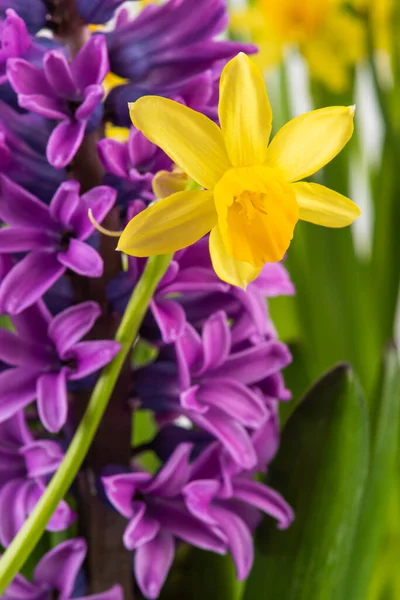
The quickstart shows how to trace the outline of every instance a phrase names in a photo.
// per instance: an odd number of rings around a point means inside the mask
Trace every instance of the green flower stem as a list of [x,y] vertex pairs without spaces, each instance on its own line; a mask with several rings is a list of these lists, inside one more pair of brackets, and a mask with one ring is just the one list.
[[135,288],[125,312],[115,338],[121,345],[121,350],[109,365],[104,368],[93,391],[85,413],[65,456],[64,460],[31,514],[0,560],[0,596],[21,568],[40,539],[51,517],[60,501],[67,492],[86,456],[106,408],[126,358],[136,338],[141,324],[158,283],[165,274],[173,255],[154,256],[148,260],[143,275]]

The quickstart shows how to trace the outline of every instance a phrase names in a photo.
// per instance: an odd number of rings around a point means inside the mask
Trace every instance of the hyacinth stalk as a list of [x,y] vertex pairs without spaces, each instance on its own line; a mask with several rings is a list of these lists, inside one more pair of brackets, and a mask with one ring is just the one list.
[[121,344],[121,349],[115,357],[104,369],[95,386],[84,416],[73,438],[63,461],[34,510],[8,548],[1,561],[0,570],[0,593],[2,593],[18,572],[38,542],[57,506],[68,490],[85,458],[107,406],[125,360],[134,343],[144,316],[158,284],[165,273],[173,255],[162,255],[149,259],[142,276],[133,293],[114,339]]

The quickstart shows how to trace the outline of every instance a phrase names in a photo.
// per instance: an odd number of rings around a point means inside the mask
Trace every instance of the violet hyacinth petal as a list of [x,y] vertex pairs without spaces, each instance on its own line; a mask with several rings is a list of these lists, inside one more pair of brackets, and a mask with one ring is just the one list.
[[4,175],[0,175],[0,219],[9,225],[18,226],[43,230],[43,227],[53,228],[54,223],[45,204],[18,184],[14,182]]
[[183,332],[186,321],[186,317],[184,309],[175,301],[169,299],[156,301],[153,299],[151,303],[151,310],[159,328],[164,342],[168,344],[176,341]]
[[160,526],[159,522],[146,513],[146,504],[143,502],[133,502],[132,505],[134,515],[126,528],[123,537],[124,546],[129,550],[135,549],[152,540],[157,535],[160,530]]
[[159,595],[173,561],[175,550],[175,546],[173,536],[165,532],[160,532],[154,539],[140,547],[135,553],[134,562],[134,571],[137,582],[144,596],[152,600],[156,599]]
[[83,100],[81,105],[77,109],[75,113],[75,118],[80,120],[81,119],[88,119],[95,109],[100,103],[104,95],[104,91],[101,85],[91,85],[85,89],[83,96]]
[[105,169],[122,178],[125,178],[129,163],[129,158],[127,145],[111,138],[104,138],[98,142],[97,147],[100,159]]
[[153,479],[151,483],[141,487],[144,494],[156,494],[165,497],[173,497],[180,493],[183,486],[187,481],[190,473],[189,465],[189,461],[193,446],[192,444],[180,444],[173,453],[164,466]]
[[36,384],[38,376],[38,372],[24,367],[18,367],[14,369],[8,369],[0,374],[0,422],[8,419],[35,399],[36,395]]
[[28,581],[21,575],[17,575],[7,589],[3,596],[2,600],[48,600],[43,598],[43,594],[39,592],[36,585]]
[[82,565],[86,554],[87,548],[84,538],[77,538],[59,544],[43,556],[37,565],[34,572],[34,579],[35,583],[47,586],[60,592],[62,598],[66,598],[70,597],[73,591],[75,580]]
[[81,379],[90,374],[95,372],[109,363],[120,350],[120,344],[115,341],[103,340],[105,341],[91,341],[78,343],[66,354],[76,361],[76,366],[74,372],[70,374],[69,379],[72,380]]
[[[10,481],[3,486],[0,492],[0,510],[3,517],[0,521],[0,541],[3,546],[8,546],[23,524],[27,515],[26,510],[26,499],[29,489],[33,484],[29,481],[22,479]],[[7,515],[6,519],[3,515]]]
[[183,494],[185,499],[185,504],[193,515],[199,518],[204,522],[211,525],[216,525],[217,521],[210,509],[210,504],[219,491],[220,485],[218,481],[214,479],[204,480],[193,481],[186,485],[183,490]]
[[40,69],[32,65],[28,61],[18,58],[8,60],[7,67],[7,74],[9,82],[17,94],[44,94],[51,97],[54,94],[46,79],[44,72]]
[[239,478],[235,478],[233,488],[235,497],[256,507],[278,520],[278,529],[285,529],[289,527],[294,517],[293,511],[286,501],[275,491],[267,486],[255,481]]
[[43,66],[46,79],[53,89],[53,93],[57,95],[63,96],[68,99],[72,99],[77,96],[78,91],[77,87],[73,79],[68,61],[62,49],[57,49],[51,51],[46,54],[43,60]]
[[65,227],[69,225],[71,218],[79,203],[79,197],[80,185],[78,181],[74,180],[70,180],[62,183],[57,190],[51,201],[49,209],[51,216]]
[[229,417],[222,411],[213,407],[204,415],[197,414],[192,416],[192,420],[199,426],[208,431],[218,439],[223,445],[238,465],[247,470],[255,466],[257,462],[256,454],[249,435],[244,428],[236,420]]
[[209,369],[215,369],[224,364],[229,354],[231,342],[231,337],[226,314],[221,310],[210,317],[205,323],[203,327],[203,343],[204,361],[201,370],[203,372]]
[[56,126],[51,135],[47,144],[46,155],[48,162],[54,167],[58,169],[64,168],[69,164],[81,145],[85,130],[85,123],[80,121],[64,120]]
[[257,279],[249,284],[248,289],[252,289],[254,287],[267,297],[273,297],[281,295],[293,295],[295,292],[295,288],[287,271],[281,263],[267,263],[263,268]]
[[130,519],[133,515],[133,498],[138,487],[141,487],[142,484],[151,481],[152,477],[149,473],[143,472],[139,472],[137,473],[126,473],[113,476],[107,476],[101,478],[108,499],[119,513],[120,513],[125,517]]
[[37,385],[37,403],[39,416],[42,423],[47,430],[52,433],[57,433],[62,428],[66,421],[68,412],[67,391],[66,387],[67,373],[67,369],[63,368],[59,373],[48,373],[40,376]]
[[[65,501],[61,500],[57,506],[50,519],[47,524],[46,529],[49,531],[59,531],[64,530],[70,526],[72,522],[76,519],[76,515]],[[26,509],[26,514],[30,514],[34,509],[46,489],[45,484],[41,481],[37,481],[36,484],[31,485],[26,496],[26,501],[25,505]]]
[[23,411],[19,411],[11,418],[4,422],[0,422],[0,434],[1,444],[4,445],[14,447],[19,447],[24,445],[30,443],[32,438],[24,417]]
[[38,250],[28,255],[15,265],[11,271],[5,278],[1,284],[0,289],[0,311],[13,315],[19,313],[41,298],[48,289],[62,276],[65,271],[65,267],[58,261],[56,255],[51,252],[43,251]]
[[95,220],[101,223],[113,206],[116,200],[117,192],[113,188],[106,186],[99,186],[90,190],[81,196],[80,202],[71,220],[71,224],[78,238],[85,240],[93,233],[94,227],[88,217],[88,210],[91,209]]
[[238,580],[243,580],[248,576],[254,560],[254,549],[252,536],[250,530],[241,518],[234,513],[220,506],[213,506],[212,512],[222,530],[228,539],[229,549],[232,555],[236,568]]
[[102,275],[104,266],[103,260],[98,252],[93,248],[80,240],[72,238],[69,242],[67,251],[59,252],[57,256],[58,261],[67,268],[80,275],[88,277],[99,277]]
[[19,335],[22,337],[44,345],[48,344],[48,328],[52,318],[52,316],[44,302],[41,300],[30,306],[21,313],[17,315],[13,315],[13,322]]
[[27,473],[30,478],[39,478],[53,473],[58,467],[62,461],[64,454],[59,445],[55,442],[51,440],[36,440],[27,444],[20,449],[20,454],[24,457]]
[[50,349],[34,342],[22,338],[14,332],[4,329],[0,329],[0,359],[10,365],[15,366],[25,366],[32,369],[46,369],[53,356]]
[[231,378],[214,378],[209,382],[204,382],[200,387],[196,397],[197,401],[202,406],[215,406],[231,417],[247,427],[258,428],[267,418],[269,413],[261,397],[239,381]]
[[54,120],[65,119],[68,115],[59,99],[40,94],[19,94],[18,99],[20,107],[28,111],[31,111],[45,118]]
[[62,356],[91,330],[95,322],[101,313],[101,309],[98,303],[89,301],[70,307],[57,315],[51,322],[47,333],[55,345],[60,356]]
[[51,246],[54,242],[54,238],[50,233],[34,228],[20,227],[16,227],[0,229],[0,253],[11,253],[26,252],[30,250],[39,250]]
[[83,597],[75,598],[75,600],[123,600],[123,591],[121,585],[116,585],[104,592]]
[[78,86],[82,90],[91,85],[101,84],[109,70],[109,65],[106,41],[104,35],[97,35],[91,37],[79,51],[70,65],[73,76]]

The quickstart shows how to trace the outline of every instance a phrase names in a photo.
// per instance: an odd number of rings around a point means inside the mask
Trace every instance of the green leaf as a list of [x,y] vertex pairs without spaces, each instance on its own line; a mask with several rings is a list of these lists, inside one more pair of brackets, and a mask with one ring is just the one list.
[[393,346],[387,353],[382,387],[380,391],[376,421],[375,439],[371,451],[371,462],[356,535],[349,567],[348,579],[345,597],[354,600],[365,600],[371,579],[371,574],[379,554],[381,540],[387,525],[387,516],[389,512],[390,500],[396,480],[398,449],[400,405],[400,372],[397,351]]
[[347,600],[342,591],[368,468],[368,421],[361,390],[350,366],[343,363],[330,372],[313,387],[289,419],[283,431],[280,450],[271,468],[268,482],[286,498],[295,511],[295,521],[287,531],[278,531],[269,518],[262,525],[256,537],[256,560],[245,589],[244,600],[259,600],[263,598],[287,600]]

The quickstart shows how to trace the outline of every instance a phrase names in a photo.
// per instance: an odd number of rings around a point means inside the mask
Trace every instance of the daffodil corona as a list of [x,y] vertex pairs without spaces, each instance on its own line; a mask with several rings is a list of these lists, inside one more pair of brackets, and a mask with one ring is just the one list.
[[128,223],[119,241],[118,249],[135,256],[148,256],[172,252],[192,244],[210,231],[210,252],[214,269],[220,278],[234,285],[243,287],[256,278],[264,264],[281,260],[290,244],[298,219],[329,227],[347,226],[359,216],[360,210],[351,200],[321,185],[299,181],[317,171],[337,155],[352,135],[354,107],[333,107],[313,111],[291,120],[280,130],[268,146],[272,120],[272,114],[264,82],[261,74],[250,58],[241,53],[227,64],[221,76],[219,110],[220,128],[207,117],[176,102],[161,97],[147,96],[130,105],[131,118],[134,124],[148,139],[162,148],[180,168],[205,189],[178,192],[154,203]]

